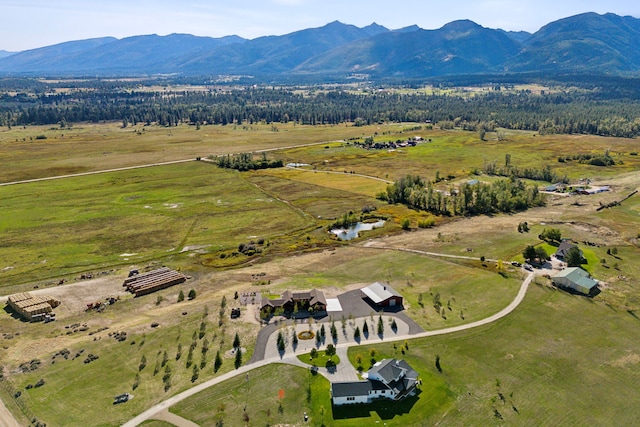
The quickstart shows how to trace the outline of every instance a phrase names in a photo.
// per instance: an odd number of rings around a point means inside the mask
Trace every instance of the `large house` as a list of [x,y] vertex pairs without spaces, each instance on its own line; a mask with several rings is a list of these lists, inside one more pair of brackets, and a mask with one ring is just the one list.
[[368,298],[375,306],[382,307],[388,307],[401,306],[403,303],[403,297],[391,287],[387,284],[385,284],[378,282],[376,282],[366,287],[361,289],[363,298]]
[[368,372],[362,375],[367,379],[363,381],[341,382],[336,382],[331,384],[331,394],[333,405],[340,405],[362,403],[369,403],[374,400],[381,399],[399,400],[415,394],[418,383],[418,375],[416,371],[403,360],[389,359],[385,359],[375,364]]
[[321,290],[313,289],[314,290],[303,292],[297,292],[287,291],[280,296],[280,298],[274,299],[270,299],[266,297],[262,297],[261,310],[264,314],[271,314],[280,308],[284,312],[291,313],[297,309],[317,312],[320,311],[326,311],[327,302],[325,296]]
[[571,267],[565,269],[552,278],[553,283],[557,286],[575,291],[587,295],[592,295],[597,289],[598,281],[590,277],[589,273],[578,267]]

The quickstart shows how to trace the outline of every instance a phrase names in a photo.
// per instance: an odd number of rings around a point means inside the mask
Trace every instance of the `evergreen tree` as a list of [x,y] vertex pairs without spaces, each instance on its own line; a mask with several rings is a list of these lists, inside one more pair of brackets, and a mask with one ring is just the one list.
[[242,363],[242,351],[239,349],[237,349],[235,353],[235,356],[234,365],[237,370],[241,365]]
[[219,350],[216,353],[216,355],[214,361],[214,372],[217,373],[220,368],[222,364],[222,358],[221,358]]

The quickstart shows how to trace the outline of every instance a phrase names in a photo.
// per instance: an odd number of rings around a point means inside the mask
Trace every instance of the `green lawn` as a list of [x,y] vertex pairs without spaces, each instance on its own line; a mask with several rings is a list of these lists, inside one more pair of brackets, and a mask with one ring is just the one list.
[[[404,357],[413,366],[421,367],[444,381],[455,395],[455,404],[442,419],[425,416],[416,411],[404,425],[418,425],[418,419],[428,424],[456,425],[530,425],[531,421],[545,425],[633,425],[640,413],[633,403],[640,380],[640,355],[635,344],[640,337],[639,320],[625,311],[612,309],[603,303],[533,284],[522,305],[512,314],[494,324],[461,333],[410,342],[409,350]],[[375,347],[380,357],[398,355],[389,345]],[[350,358],[354,364],[356,354],[367,352],[367,347],[349,350]],[[435,367],[435,356],[440,356],[441,374]]]
[[[501,310],[515,297],[522,280],[517,274],[506,278],[498,274],[494,266],[483,267],[480,263],[461,264],[444,259],[396,251],[383,251],[352,248],[347,256],[329,258],[322,270],[313,272],[297,272],[281,284],[278,289],[303,288],[334,286],[340,287],[351,284],[369,284],[379,281],[387,281],[404,297],[406,312],[425,329],[436,329],[475,321],[489,316]],[[435,309],[438,294],[444,313]]]
[[309,415],[311,425],[320,425],[323,419],[327,422],[331,419],[331,404],[329,396],[329,382],[319,374],[313,374],[310,370],[286,365],[273,364],[249,372],[248,378],[242,375],[206,390],[170,408],[172,412],[203,426],[212,426],[221,421],[228,426],[246,426],[245,413],[251,425],[303,425],[303,411]]
[[300,361],[307,364],[310,366],[325,367],[330,360],[333,364],[337,365],[341,362],[339,356],[335,355],[331,357],[327,356],[324,350],[319,350],[315,358],[311,357],[310,353],[301,354],[297,356]]
[[[530,425],[533,419],[537,425],[633,425],[640,413],[635,404],[640,382],[640,357],[636,344],[640,337],[639,320],[626,312],[613,310],[605,304],[533,284],[524,302],[514,313],[494,324],[460,333],[410,341],[404,356],[390,344],[357,347],[349,350],[351,362],[360,354],[368,358],[369,348],[376,348],[376,360],[389,357],[402,357],[418,371],[422,380],[421,391],[417,397],[399,404],[385,403],[332,409],[328,397],[328,382],[322,378],[312,376],[304,369],[274,365],[251,372],[249,382],[242,376],[207,390],[173,407],[171,411],[202,425],[211,425],[221,418],[227,426],[243,425],[242,417],[244,404],[251,420],[268,418],[272,424],[298,422],[300,411],[308,411],[313,425],[320,425],[321,407],[325,409],[324,424],[328,426],[349,426],[372,425],[384,422],[390,426],[445,425]],[[284,410],[281,415],[277,410],[277,394],[280,389],[285,391]],[[311,385],[311,403],[306,401],[309,380]],[[441,373],[435,367],[436,356],[440,359]]]
[[164,421],[156,420],[149,420],[140,424],[141,427],[173,427],[173,424]]

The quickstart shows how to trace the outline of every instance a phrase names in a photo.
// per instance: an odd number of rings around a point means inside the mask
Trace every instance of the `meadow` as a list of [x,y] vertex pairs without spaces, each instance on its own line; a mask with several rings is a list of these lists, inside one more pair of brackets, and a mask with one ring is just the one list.
[[[421,392],[415,399],[395,406],[383,403],[346,409],[332,407],[328,399],[329,385],[325,379],[310,376],[308,371],[299,368],[278,366],[262,368],[251,373],[250,387],[266,399],[250,399],[246,407],[251,419],[261,418],[270,410],[272,423],[293,422],[303,409],[311,415],[311,425],[354,426],[384,423],[391,426],[448,425],[529,425],[534,424],[573,425],[626,425],[634,423],[640,413],[628,397],[635,396],[640,377],[640,360],[635,343],[638,338],[638,319],[630,314],[580,296],[572,295],[535,283],[530,289],[524,303],[511,315],[493,324],[464,332],[425,339],[410,340],[404,354],[400,354],[400,345],[387,344],[352,347],[349,351],[350,362],[355,366],[358,355],[368,363],[371,348],[375,350],[375,359],[401,357],[417,369],[422,380]],[[171,411],[202,425],[208,425],[223,418],[225,425],[242,425],[243,393],[247,385],[242,377],[203,392],[172,407]],[[287,396],[296,396],[298,400],[281,414],[275,411],[276,393],[281,387]],[[312,400],[305,401],[309,378],[311,382]],[[436,356],[440,359],[441,373],[435,366]]]
[[[380,130],[380,126],[303,126],[292,123],[275,125],[257,123],[249,125],[203,126],[198,130],[195,126],[183,125],[173,127],[137,125],[123,128],[121,123],[82,123],[69,128],[38,126],[17,127],[0,129],[0,160],[4,164],[0,174],[0,183],[133,166],[232,153],[279,149],[283,147],[310,144],[316,144],[353,137],[368,136]],[[401,125],[389,125],[389,129],[396,131],[401,129]]]
[[29,281],[67,276],[94,269],[107,269],[174,255],[190,246],[213,246],[217,252],[237,248],[238,241],[258,233],[265,239],[308,227],[310,221],[241,179],[237,173],[222,170],[213,165],[195,161],[186,164],[141,169],[11,186],[0,187],[0,207],[5,213],[0,230],[4,236],[1,249],[3,286]]

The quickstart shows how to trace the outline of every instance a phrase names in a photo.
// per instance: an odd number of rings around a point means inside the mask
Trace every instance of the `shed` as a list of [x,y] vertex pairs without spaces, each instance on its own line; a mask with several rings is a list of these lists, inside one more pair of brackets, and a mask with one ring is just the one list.
[[597,290],[598,281],[590,277],[589,273],[578,267],[571,267],[565,269],[552,278],[553,283],[560,287],[567,288],[586,295],[590,295]]
[[370,299],[376,306],[385,307],[401,306],[403,303],[403,297],[390,286],[379,282],[376,282],[366,287],[361,289],[364,298]]

